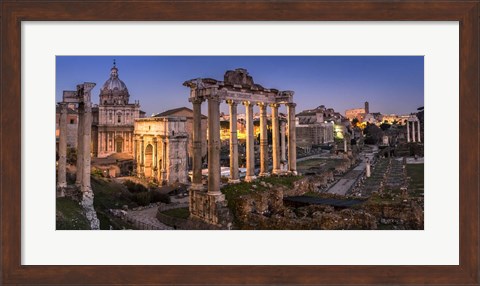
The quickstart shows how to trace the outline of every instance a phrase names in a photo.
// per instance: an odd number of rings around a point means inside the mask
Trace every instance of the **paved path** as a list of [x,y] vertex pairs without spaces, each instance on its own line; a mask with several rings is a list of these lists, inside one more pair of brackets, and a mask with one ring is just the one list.
[[373,146],[369,153],[363,152],[359,154],[359,157],[362,161],[354,168],[345,174],[343,176],[338,182],[329,188],[327,192],[332,194],[345,195],[354,185],[365,170],[366,166],[366,161],[368,158],[371,162],[374,156],[378,150],[378,146]]
[[162,223],[157,220],[156,215],[158,207],[153,207],[147,209],[136,211],[128,211],[127,216],[127,220],[131,222],[136,226],[141,229],[165,230],[169,230],[174,229]]
[[366,164],[362,161],[358,166],[348,172],[335,184],[327,191],[329,193],[341,195],[345,195],[355,183],[357,180],[362,174],[365,168]]

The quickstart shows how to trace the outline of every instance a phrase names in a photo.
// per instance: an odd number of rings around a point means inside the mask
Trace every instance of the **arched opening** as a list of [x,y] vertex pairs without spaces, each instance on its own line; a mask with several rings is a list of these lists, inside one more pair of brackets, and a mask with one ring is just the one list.
[[123,138],[119,136],[118,135],[115,139],[115,151],[118,153],[122,153],[123,151]]
[[145,162],[144,167],[145,177],[149,178],[150,177],[152,176],[153,160],[153,146],[150,144],[148,144],[145,149]]

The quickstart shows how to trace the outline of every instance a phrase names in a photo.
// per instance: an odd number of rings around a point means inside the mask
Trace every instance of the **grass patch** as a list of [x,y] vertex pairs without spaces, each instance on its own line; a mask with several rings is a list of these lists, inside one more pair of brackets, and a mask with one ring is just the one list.
[[169,216],[182,219],[188,219],[190,214],[189,209],[187,208],[174,208],[176,209],[172,209],[161,212],[161,213],[166,215]]
[[121,184],[109,181],[105,179],[92,177],[91,182],[92,188],[94,192],[94,207],[97,213],[97,216],[100,222],[100,229],[105,230],[109,230],[111,225],[113,229],[137,229],[132,225],[122,220],[111,215],[108,211],[108,209],[116,209],[120,208],[124,205],[126,205],[130,208],[137,207],[137,203],[131,199],[131,195],[126,188],[126,187]]
[[56,198],[56,230],[90,230],[90,225],[84,214],[83,209],[78,202],[74,201],[66,197]]
[[104,209],[111,209],[120,208],[124,205],[128,205],[130,209],[139,205],[130,199],[130,194],[125,187],[120,184],[114,182],[110,182],[100,178],[92,178],[91,183],[93,191],[95,196],[94,201],[94,205],[95,209],[99,208]]
[[424,192],[424,164],[407,164],[406,166],[407,172],[407,176],[410,177],[409,185],[408,187],[409,191],[413,193],[414,195],[419,196]]
[[303,168],[301,169],[307,169],[311,167],[319,167],[326,163],[327,160],[325,159],[310,159],[299,162],[297,162],[297,169]]

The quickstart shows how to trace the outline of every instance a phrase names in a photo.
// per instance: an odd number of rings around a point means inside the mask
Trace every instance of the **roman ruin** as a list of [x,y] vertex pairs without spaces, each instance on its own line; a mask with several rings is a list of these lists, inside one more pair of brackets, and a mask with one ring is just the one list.
[[157,183],[170,185],[174,183],[187,183],[187,155],[188,135],[185,128],[186,122],[186,117],[170,116],[161,117],[141,118],[135,119],[134,138],[134,169],[137,176]]
[[[183,85],[190,88],[190,95],[189,100],[193,105],[193,140],[194,144],[193,157],[193,171],[192,184],[190,190],[190,212],[193,217],[199,218],[211,224],[222,224],[219,214],[225,205],[225,197],[220,190],[220,104],[225,101],[229,106],[231,119],[230,124],[231,131],[230,136],[230,177],[233,182],[238,182],[238,141],[235,122],[238,104],[245,105],[247,130],[246,143],[246,172],[245,182],[256,180],[254,152],[253,113],[254,104],[260,107],[260,176],[266,176],[270,175],[268,164],[268,149],[266,121],[267,107],[271,107],[272,119],[272,146],[273,166],[271,174],[297,174],[296,165],[295,107],[293,100],[294,91],[280,91],[276,89],[269,89],[255,83],[246,70],[241,68],[225,73],[223,81],[207,78],[199,78],[186,81]],[[201,165],[201,104],[206,101],[208,105],[208,186],[204,191],[202,180]],[[283,104],[287,106],[288,116],[288,156],[288,168],[286,172],[281,169],[280,162],[280,146],[285,146],[279,142],[286,137],[280,135],[278,107]]]
[[77,157],[76,180],[75,185],[81,191],[82,197],[81,203],[85,211],[86,216],[90,223],[92,229],[99,229],[99,221],[96,216],[96,213],[93,207],[93,193],[90,180],[91,164],[91,144],[92,116],[91,90],[95,87],[95,83],[86,82],[77,86],[77,91],[63,91],[63,100],[60,104],[61,110],[60,121],[59,144],[58,177],[57,189],[60,196],[64,196],[67,187],[66,174],[67,140],[67,104],[78,104],[78,123]]
[[[420,121],[416,115],[410,115],[406,122],[407,136],[407,142],[421,142],[421,136],[420,129],[421,129],[420,125]],[[415,126],[415,125],[417,125],[417,131]]]

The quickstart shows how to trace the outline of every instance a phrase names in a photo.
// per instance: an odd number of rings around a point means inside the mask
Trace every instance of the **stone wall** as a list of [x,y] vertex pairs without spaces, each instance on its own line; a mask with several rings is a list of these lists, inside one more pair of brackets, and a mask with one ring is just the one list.
[[230,223],[231,225],[232,218],[229,210],[227,207],[227,202],[223,196],[218,196],[210,195],[205,191],[189,190],[190,208],[190,214],[191,218],[195,219],[199,219],[216,226],[220,228],[227,228]]

